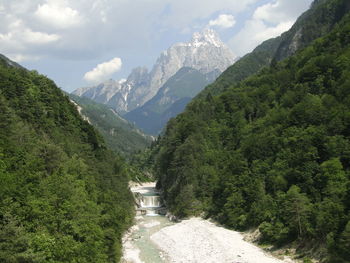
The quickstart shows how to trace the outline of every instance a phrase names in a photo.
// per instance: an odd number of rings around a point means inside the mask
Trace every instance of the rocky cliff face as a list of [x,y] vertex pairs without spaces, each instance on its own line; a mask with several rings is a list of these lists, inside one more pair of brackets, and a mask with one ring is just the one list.
[[121,90],[121,83],[118,82],[112,79],[109,80],[104,82],[96,86],[90,87],[80,88],[73,92],[75,95],[87,97],[99,103],[107,104],[108,102],[116,93],[117,92]]
[[170,118],[174,117],[183,111],[190,100],[199,93],[202,89],[213,81],[211,77],[206,74],[202,73],[195,69],[187,67],[183,67],[176,74],[169,78],[153,98],[148,101],[143,105],[125,114],[124,117],[131,122],[136,124],[136,126],[148,134],[157,135],[161,132],[163,128]]
[[298,51],[306,47],[314,40],[324,35],[332,29],[350,10],[350,1],[346,0],[340,0],[335,3],[327,0],[315,0],[313,3],[311,8],[298,18],[298,19],[291,29],[281,35],[281,42],[275,53],[274,59],[278,61],[293,55]]
[[81,88],[73,92],[75,95],[87,97],[101,103],[106,104],[114,108],[121,113],[125,113],[141,106],[154,97],[165,82],[183,67],[188,67],[193,68],[204,74],[210,73],[213,79],[225,70],[229,66],[233,64],[235,60],[235,56],[229,48],[221,41],[216,32],[210,29],[207,29],[200,33],[194,33],[191,41],[186,43],[177,43],[161,54],[150,72],[144,67],[140,67],[133,70],[125,82],[119,82],[111,80],[94,87]]

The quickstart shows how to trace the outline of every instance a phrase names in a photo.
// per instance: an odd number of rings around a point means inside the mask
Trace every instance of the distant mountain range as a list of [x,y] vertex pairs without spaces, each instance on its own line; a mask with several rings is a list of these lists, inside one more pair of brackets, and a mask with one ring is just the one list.
[[142,106],[124,115],[126,119],[134,123],[145,132],[149,134],[159,134],[170,118],[174,117],[183,111],[192,98],[202,90],[206,86],[212,82],[212,78],[208,74],[204,74],[195,69],[187,67],[183,67],[162,86],[154,97]]
[[[183,110],[187,102],[192,98],[208,84],[212,82],[229,66],[233,64],[236,58],[232,51],[221,41],[216,32],[210,29],[207,29],[200,33],[194,33],[190,42],[175,44],[161,54],[150,72],[146,67],[138,67],[134,69],[128,77],[126,81],[121,81],[109,80],[96,86],[77,89],[72,93],[81,97],[86,97],[100,103],[106,104],[122,115],[132,111],[134,112],[124,116],[135,122],[138,126],[144,130],[154,134],[159,132],[168,119]],[[159,121],[157,127],[152,127],[144,121],[139,122],[140,116],[148,115],[149,122],[153,123],[157,121],[149,116],[153,115],[159,117],[164,121]],[[177,110],[165,113],[174,103],[183,105],[180,107],[174,106]],[[180,81],[172,80],[170,86],[168,81],[178,73],[177,77],[185,78]],[[168,89],[183,90],[175,96],[167,97],[173,92]],[[152,108],[159,107],[160,104],[164,110],[148,111]],[[195,80],[200,81],[196,83],[188,76],[192,74],[196,74]],[[150,106],[150,100],[155,97],[158,99],[152,101],[158,105]],[[190,81],[187,85],[185,79]],[[146,108],[139,108],[145,105]],[[166,97],[161,98],[162,94]]]

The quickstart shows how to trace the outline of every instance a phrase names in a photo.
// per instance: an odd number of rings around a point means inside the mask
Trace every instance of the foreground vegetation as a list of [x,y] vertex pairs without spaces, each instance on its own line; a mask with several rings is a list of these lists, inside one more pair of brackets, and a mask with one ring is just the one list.
[[[348,14],[334,29],[330,34],[317,40],[301,52],[286,60],[272,65],[242,82],[231,84],[224,93],[212,97],[210,92],[203,98],[194,100],[187,108],[185,112],[169,122],[165,135],[161,138],[153,155],[157,162],[158,187],[162,188],[168,208],[175,214],[182,217],[204,213],[229,227],[242,230],[252,227],[259,227],[264,241],[280,245],[295,241],[301,246],[310,248],[318,248],[323,256],[322,261],[333,262],[349,262],[350,255],[350,17]],[[230,83],[230,78],[219,81]]]
[[133,217],[132,196],[127,187],[128,177],[125,171],[123,161],[105,147],[103,139],[87,122],[81,119],[75,107],[54,83],[45,77],[17,66],[2,57],[0,63],[0,262],[118,262],[121,254],[121,237],[123,232],[130,224]]

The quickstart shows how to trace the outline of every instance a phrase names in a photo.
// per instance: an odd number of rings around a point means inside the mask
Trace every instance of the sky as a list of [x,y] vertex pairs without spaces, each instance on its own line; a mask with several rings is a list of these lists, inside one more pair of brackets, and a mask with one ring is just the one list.
[[54,80],[59,87],[69,92],[81,87],[94,85],[111,78],[119,80],[127,77],[133,68],[146,65],[150,70],[160,53],[175,43],[189,41],[193,33],[209,27],[217,31],[221,38],[238,57],[251,51],[264,40],[278,36],[290,28],[300,14],[310,7],[313,0],[151,0],[0,0],[0,53],[31,70],[36,70]]

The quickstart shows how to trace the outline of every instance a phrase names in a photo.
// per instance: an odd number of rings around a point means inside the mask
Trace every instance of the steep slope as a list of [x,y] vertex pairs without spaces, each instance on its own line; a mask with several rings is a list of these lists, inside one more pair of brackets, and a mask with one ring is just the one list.
[[107,104],[115,94],[117,90],[118,91],[122,88],[121,86],[122,82],[118,82],[112,79],[110,79],[96,86],[83,88],[74,91],[74,95],[80,96],[81,97],[83,96],[92,100],[93,100],[98,103]]
[[181,69],[162,86],[156,95],[150,100],[142,106],[124,115],[125,118],[134,123],[140,128],[147,133],[155,135],[159,134],[169,119],[176,116],[184,110],[188,102],[204,88],[204,87],[210,83],[210,78],[206,75],[194,69],[185,67]]
[[292,55],[298,50],[302,49],[309,45],[313,40],[326,34],[333,28],[336,23],[340,21],[343,17],[350,9],[350,2],[342,0],[331,1],[325,0],[317,0],[312,3],[311,8],[296,21],[292,28],[281,36],[281,42],[274,56],[275,60],[279,61]]
[[5,56],[1,54],[0,55],[0,61],[1,59],[3,64],[4,63],[8,65],[9,66],[17,68],[20,68],[25,69],[22,66],[15,62],[9,59]]
[[[232,228],[243,229],[258,227],[262,235],[262,241],[279,245],[294,242],[305,255],[316,248],[321,262],[349,262],[350,226],[350,42],[350,15],[348,14],[328,35],[315,41],[312,45],[288,59],[263,70],[258,74],[232,86],[225,92],[215,97],[209,94],[205,99],[193,101],[187,108],[185,112],[169,122],[164,136],[159,143],[155,160],[157,160],[158,185],[162,190],[168,208],[175,214],[181,217],[193,215],[205,214]],[[323,2],[331,7],[340,1],[330,1]]]
[[199,71],[203,74],[210,74],[213,80],[222,72],[235,61],[235,57],[231,50],[221,41],[215,31],[207,29],[201,33],[195,33],[189,43],[178,43],[172,46],[161,54],[150,72],[144,67],[135,68],[124,83],[114,81],[111,86],[110,82],[101,84],[95,87],[80,88],[73,92],[75,95],[84,96],[102,103],[107,104],[112,107],[118,112],[122,114],[141,106],[157,94],[158,90],[165,84],[165,82],[183,67],[190,67]]
[[324,0],[313,1],[311,8],[299,17],[291,29],[284,33],[279,37],[265,41],[251,52],[239,60],[225,71],[213,84],[208,86],[198,97],[204,98],[209,92],[213,95],[218,94],[226,89],[230,86],[246,78],[251,75],[256,73],[263,68],[270,65],[272,61],[276,62],[284,59],[294,54],[296,51],[304,48],[317,38],[323,36],[332,29],[335,24],[341,20],[344,15],[350,10],[350,2],[346,0],[334,0],[332,1]]
[[124,162],[105,147],[101,137],[90,124],[81,118],[76,108],[52,81],[34,71],[29,71],[6,59],[0,58],[0,220],[0,261],[5,263],[10,262],[119,262],[121,251],[121,236],[133,219],[132,196],[128,188],[128,177],[124,170]]
[[81,107],[81,114],[86,117],[89,121],[101,134],[104,138],[107,146],[115,152],[123,155],[124,157],[129,158],[133,154],[141,150],[143,150],[150,145],[152,141],[152,137],[144,134],[133,125],[123,118],[112,109],[105,105],[97,103],[84,97],[81,97],[70,94],[69,97]]

